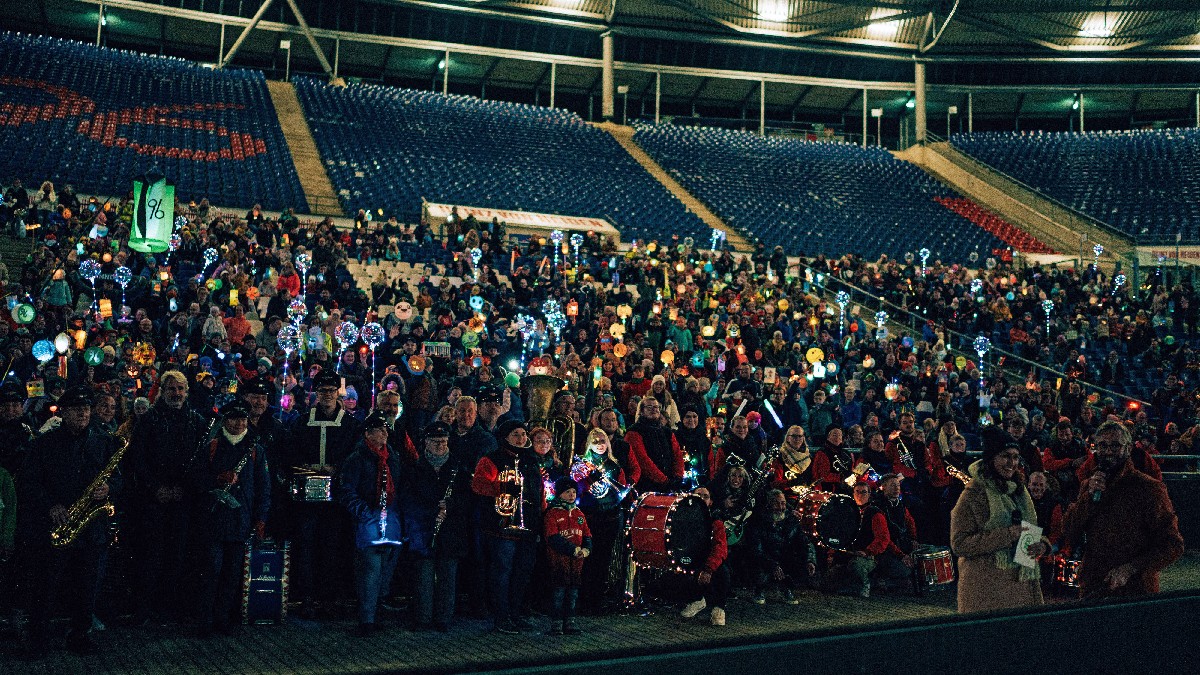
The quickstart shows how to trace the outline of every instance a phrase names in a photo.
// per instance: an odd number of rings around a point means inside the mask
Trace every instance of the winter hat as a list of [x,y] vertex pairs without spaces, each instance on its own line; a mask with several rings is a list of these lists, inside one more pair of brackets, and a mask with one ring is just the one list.
[[[502,446],[509,446],[506,439],[513,431],[519,428],[524,429],[524,424],[518,421],[510,419],[500,424],[495,434]],[[524,447],[529,447],[527,443]]]
[[554,484],[554,495],[557,497],[561,496],[566,490],[571,489],[578,491],[578,485],[572,478],[565,476],[556,480]]

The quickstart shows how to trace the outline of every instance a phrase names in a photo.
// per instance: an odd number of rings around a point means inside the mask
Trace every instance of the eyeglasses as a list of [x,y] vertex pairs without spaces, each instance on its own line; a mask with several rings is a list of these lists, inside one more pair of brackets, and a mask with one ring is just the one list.
[[1112,451],[1119,450],[1124,447],[1124,444],[1119,442],[1097,442],[1095,446],[1097,450]]
[[338,388],[334,387],[322,387],[315,389],[316,393],[321,394],[335,394],[338,392]]

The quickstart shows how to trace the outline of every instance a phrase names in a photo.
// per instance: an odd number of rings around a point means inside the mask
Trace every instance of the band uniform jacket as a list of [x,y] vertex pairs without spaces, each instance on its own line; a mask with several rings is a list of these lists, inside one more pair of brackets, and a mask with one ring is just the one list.
[[202,450],[203,436],[208,430],[208,424],[204,419],[185,404],[181,409],[176,410],[159,403],[152,407],[138,422],[132,437],[126,461],[139,500],[144,503],[156,503],[156,492],[163,487],[184,487],[188,481],[188,473],[192,463]]
[[[380,539],[381,535],[379,485],[377,456],[360,440],[351,454],[340,466],[335,481],[335,499],[348,510],[354,524],[356,547],[367,548]],[[397,542],[406,541],[399,497],[401,493],[402,473],[400,454],[389,447],[386,466],[391,475],[395,492],[387,504],[386,539]]]
[[[1184,551],[1184,542],[1179,530],[1177,518],[1164,484],[1135,469],[1131,461],[1127,461],[1109,481],[1100,501],[1096,504],[1085,482],[1079,496],[1064,517],[1065,540],[1072,545],[1083,540],[1083,554],[1080,578],[1082,592],[1086,595],[1097,593],[1112,596],[1133,596],[1159,592],[1159,572],[1178,559]],[[1105,579],[1110,571],[1126,563],[1133,564],[1134,574],[1124,587],[1109,591]]]
[[[196,520],[201,536],[207,538],[209,543],[220,542],[240,542],[249,538],[253,523],[265,522],[270,507],[271,489],[268,463],[265,454],[258,445],[253,434],[248,432],[238,445],[233,445],[221,430],[201,452],[192,470],[192,484],[198,495]],[[236,483],[226,486],[219,478],[222,474],[234,471],[246,455],[250,456],[238,471]],[[222,498],[221,492],[236,500],[236,504]]]
[[[17,479],[17,484],[20,506],[18,527],[25,529],[25,522],[36,543],[49,545],[53,527],[49,512],[56,504],[68,508],[80,498],[94,479],[105,467],[116,450],[116,439],[91,427],[79,433],[74,433],[62,426],[34,440],[23,471]],[[97,518],[78,536],[77,544],[101,546],[107,543],[109,522],[103,518]],[[108,480],[109,500],[115,502],[120,499],[124,482],[119,465]]]
[[[482,531],[493,536],[512,539],[534,539],[538,536],[546,503],[544,483],[533,452],[524,448],[516,455],[502,448],[480,459],[475,468],[471,483],[472,491],[485,499],[481,511],[480,522]],[[523,483],[521,494],[521,508],[512,517],[505,517],[494,511],[495,499],[500,495],[515,489],[513,483],[497,480],[501,471],[513,468],[518,459]],[[525,531],[510,529],[520,525],[523,517]]]
[[[468,551],[468,540],[471,530],[471,518],[475,501],[471,486],[471,472],[468,467],[456,465],[451,458],[437,471],[424,457],[405,470],[401,495],[405,504],[403,508],[412,553],[423,556],[435,555],[439,558],[464,558]],[[446,494],[453,475],[453,485],[447,504],[447,514],[434,539],[439,504]]]

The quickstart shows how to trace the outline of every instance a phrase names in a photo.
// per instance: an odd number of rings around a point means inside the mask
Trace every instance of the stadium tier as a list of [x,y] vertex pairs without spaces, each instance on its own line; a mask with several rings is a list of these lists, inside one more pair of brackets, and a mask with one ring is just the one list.
[[247,206],[260,202],[266,209],[308,208],[261,72],[208,69],[194,62],[99,48],[59,39],[0,32],[0,143],[7,149],[0,157],[0,175],[7,181],[17,176],[33,188],[48,178],[60,188],[69,182],[81,193],[122,196],[131,189],[131,180],[156,165],[175,184],[177,196],[186,201],[207,197],[214,205]]
[[609,219],[621,231],[623,241],[647,237],[666,238],[675,233],[706,239],[710,230],[634,160],[610,134],[588,125],[568,111],[371,85],[331,87],[311,79],[296,78],[297,93],[331,179],[347,212],[373,208],[401,214],[418,213],[422,199],[435,202]]
[[959,196],[914,165],[897,160],[885,150],[838,143],[819,143],[712,128],[661,126],[639,126],[634,140],[694,195],[715,211],[725,222],[771,245],[782,244],[791,253],[841,255],[849,251],[873,258],[883,253],[893,256],[929,248],[933,258],[963,262],[974,251],[985,257],[1015,232],[1007,223],[987,224],[995,233],[974,218],[987,212],[963,215],[953,205]]
[[1185,241],[1200,236],[1200,165],[1195,161],[1200,151],[1200,129],[1170,129],[1152,131],[1076,133],[981,133],[953,136],[950,141],[957,149],[1061,202],[1109,224],[1130,236],[1152,239],[1172,238],[1179,232]]

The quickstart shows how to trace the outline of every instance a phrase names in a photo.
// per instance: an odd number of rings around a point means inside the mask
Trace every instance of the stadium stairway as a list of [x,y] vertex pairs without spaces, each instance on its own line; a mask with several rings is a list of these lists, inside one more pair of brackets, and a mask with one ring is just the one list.
[[344,214],[317,148],[292,83],[268,80],[267,85],[287,144],[291,153],[299,179],[312,214],[340,216]]
[[708,226],[725,232],[728,243],[734,251],[749,252],[754,249],[743,234],[728,225],[704,204],[681,185],[633,140],[634,127],[608,123],[599,123],[594,125],[612,135],[625,150],[652,176],[680,200],[688,210],[697,215]]
[[[1132,243],[1126,238],[1104,229],[1100,224],[1054,202],[1037,192],[959,151],[946,142],[934,142],[921,146],[914,146],[895,155],[899,158],[911,162],[1025,232],[1011,233],[1016,239],[1025,240],[1031,238],[1040,242],[1050,249],[1070,255],[1080,251],[1082,233],[1087,235],[1087,247],[1100,242],[1105,248],[1105,257],[1110,259],[1127,254],[1132,250]],[[995,233],[1007,242],[1008,237]],[[987,225],[978,222],[982,228],[989,229]],[[955,210],[953,204],[946,207]]]

